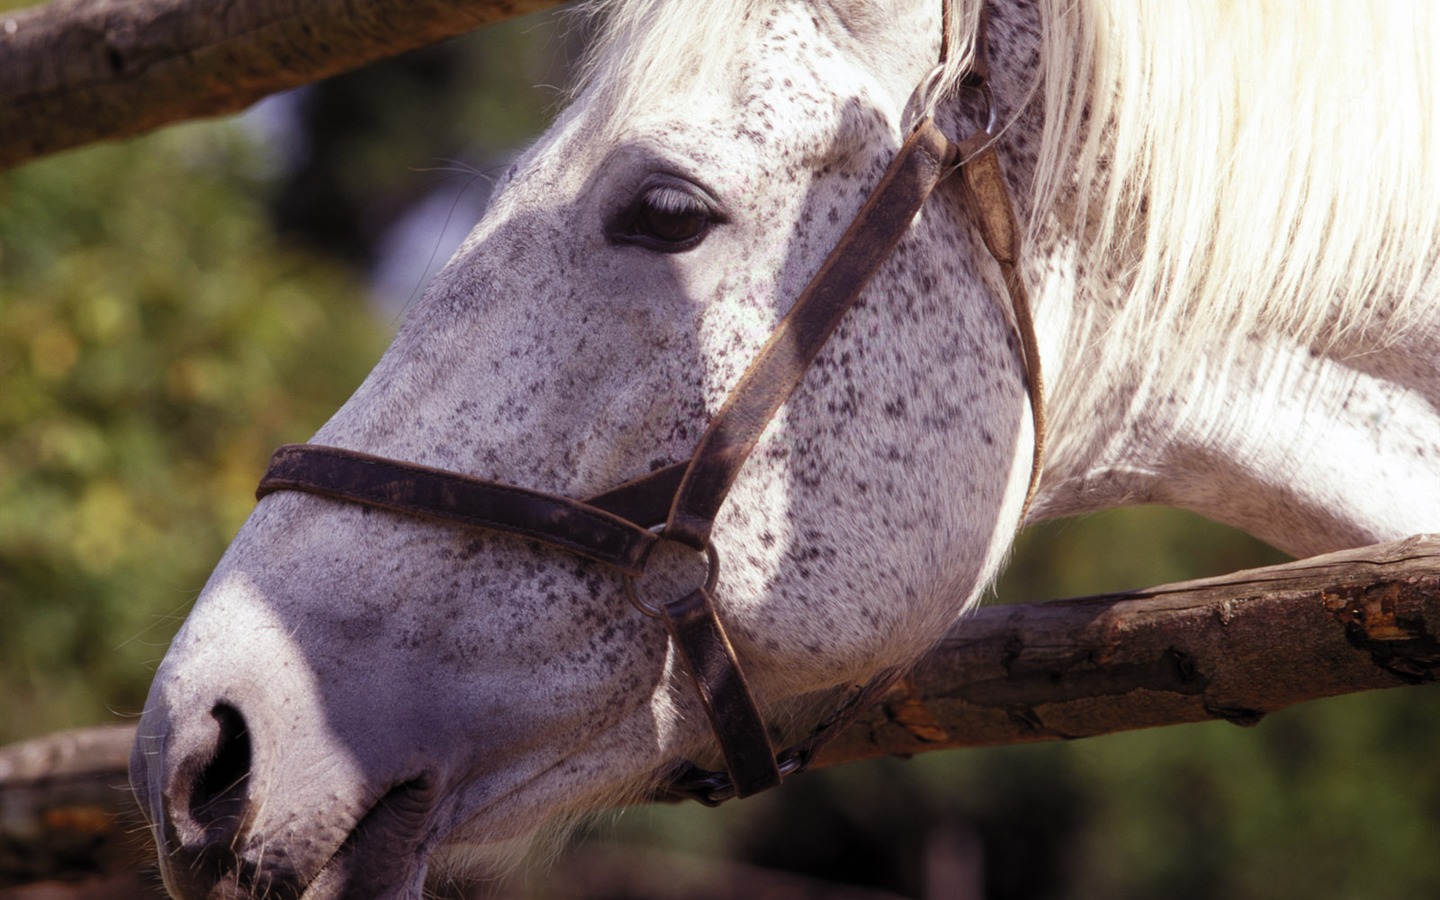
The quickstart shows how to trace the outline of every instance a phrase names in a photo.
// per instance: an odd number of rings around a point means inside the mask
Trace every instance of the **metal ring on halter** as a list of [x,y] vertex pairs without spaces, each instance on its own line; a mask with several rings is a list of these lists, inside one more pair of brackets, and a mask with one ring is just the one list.
[[[665,614],[662,606],[651,603],[641,599],[636,590],[636,576],[625,574],[624,581],[626,594],[631,603],[644,614],[652,618],[664,618]],[[708,593],[713,593],[717,583],[720,564],[718,554],[713,543],[707,543],[704,550],[707,563],[707,571],[702,588]],[[662,525],[651,529],[661,536],[661,542],[665,541]],[[669,542],[686,547],[690,546],[674,540]]]
[[990,137],[995,136],[998,119],[998,112],[993,93],[987,81],[982,81],[979,85],[967,86],[970,90],[978,91],[984,100],[986,112],[986,123],[982,132]]

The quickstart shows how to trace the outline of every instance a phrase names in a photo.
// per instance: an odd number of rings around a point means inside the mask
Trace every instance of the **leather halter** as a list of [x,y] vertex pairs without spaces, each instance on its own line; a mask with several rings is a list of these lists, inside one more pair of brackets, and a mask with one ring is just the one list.
[[[985,246],[1001,269],[1019,333],[1034,426],[1034,462],[1025,504],[1027,510],[1039,480],[1045,433],[1044,391],[1026,289],[1017,271],[1020,235],[989,127],[962,143],[951,142],[927,115],[914,127],[860,211],[712,419],[691,458],[582,501],[553,494],[344,449],[315,445],[286,445],[276,451],[257,491],[257,499],[279,490],[299,491],[405,514],[505,532],[544,543],[617,569],[626,579],[627,593],[643,613],[661,619],[696,687],[724,757],[726,772],[707,771],[689,762],[677,763],[658,795],[712,804],[756,793],[807,767],[820,747],[888,689],[901,673],[890,669],[857,690],[800,742],[777,755],[712,600],[719,564],[710,531],[734,481],[768,423],[798,385],[850,307],[911,226],[915,216],[938,185],[956,171]],[[706,554],[706,583],[675,600],[654,605],[640,598],[635,584],[661,541],[676,542]],[[983,49],[964,84],[987,93]],[[951,3],[945,2],[947,36]],[[949,48],[942,42],[941,65]]]

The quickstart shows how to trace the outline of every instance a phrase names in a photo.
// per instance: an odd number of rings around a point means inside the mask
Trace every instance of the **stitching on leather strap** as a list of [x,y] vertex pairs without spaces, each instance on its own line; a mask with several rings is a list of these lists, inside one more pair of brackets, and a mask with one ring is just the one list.
[[279,490],[295,490],[398,512],[506,532],[546,543],[631,573],[638,573],[657,538],[653,533],[614,514],[570,498],[334,447],[307,444],[283,446],[276,451],[257,491],[257,499]]

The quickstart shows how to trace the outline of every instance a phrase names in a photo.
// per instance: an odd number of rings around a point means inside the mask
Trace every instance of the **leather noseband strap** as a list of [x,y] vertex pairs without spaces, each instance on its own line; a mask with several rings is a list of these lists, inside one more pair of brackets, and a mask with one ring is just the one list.
[[[888,670],[860,688],[799,743],[777,755],[712,600],[718,562],[710,533],[730,488],[768,423],[796,388],[840,322],[903,236],[932,192],[951,172],[962,169],[965,194],[985,244],[1001,267],[1020,336],[1035,429],[1035,459],[1026,507],[1038,482],[1044,442],[1043,386],[1028,301],[1018,272],[1019,232],[988,132],[961,144],[952,143],[928,117],[917,123],[854,220],[713,417],[691,458],[582,501],[544,492],[338,448],[305,444],[280,447],[258,487],[257,497],[288,489],[411,515],[508,533],[540,542],[612,567],[624,575],[631,598],[642,611],[664,621],[679,657],[694,682],[725,760],[726,772],[707,771],[685,761],[676,765],[659,795],[713,803],[758,792],[807,767],[820,746],[888,689],[899,673]],[[660,541],[673,541],[708,554],[707,582],[673,601],[652,604],[638,598],[633,581],[644,573]]]
[[606,510],[602,502],[586,502],[433,468],[328,446],[295,443],[277,449],[257,491],[257,498],[279,490],[301,491],[396,512],[504,532],[538,541],[634,575],[643,572],[645,559],[659,537],[645,526]]

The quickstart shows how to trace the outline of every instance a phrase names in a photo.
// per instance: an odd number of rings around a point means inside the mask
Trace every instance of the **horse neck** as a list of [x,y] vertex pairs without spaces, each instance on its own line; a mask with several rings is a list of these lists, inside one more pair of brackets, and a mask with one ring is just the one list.
[[[1081,251],[1076,233],[1095,229],[1075,209],[1094,211],[1095,196],[1061,193],[1043,213],[1030,212],[1039,224],[1023,265],[1034,299],[1041,353],[1051,394],[1050,441],[1046,474],[1029,517],[1033,521],[1149,502],[1182,507],[1249,532],[1295,554],[1308,554],[1440,528],[1440,367],[1434,362],[1440,335],[1440,283],[1436,279],[1436,252],[1425,240],[1409,240],[1398,270],[1432,273],[1418,291],[1408,278],[1393,279],[1364,305],[1376,327],[1355,335],[1325,325],[1357,321],[1338,298],[1313,310],[1320,340],[1290,338],[1268,320],[1212,335],[1175,320],[1155,327],[1132,315],[1114,330],[1128,267],[1117,245],[1111,272],[1096,272],[1096,258]],[[1002,156],[1018,196],[1034,184],[1045,114],[1033,61],[1041,28],[1034,5],[994,2],[991,45],[1011,52],[990,54],[997,96],[1015,101],[1029,98],[1002,136]],[[1401,283],[1412,304],[1395,318],[1403,330],[1383,333]],[[1323,282],[1301,283],[1294,295],[1309,298],[1333,296]]]
[[1213,352],[1182,373],[1172,370],[1172,337],[1157,332],[1126,354],[1099,363],[1088,354],[1092,322],[1077,323],[1074,305],[1049,295],[1039,313],[1041,334],[1048,334],[1049,379],[1054,391],[1051,459],[1031,521],[1148,503],[1181,507],[1248,532],[1296,556],[1393,539],[1440,527],[1440,326],[1425,325],[1380,343],[1363,335],[1322,345],[1305,345],[1275,334],[1231,343],[1218,336]]

